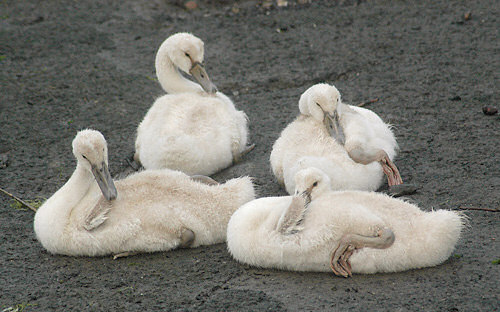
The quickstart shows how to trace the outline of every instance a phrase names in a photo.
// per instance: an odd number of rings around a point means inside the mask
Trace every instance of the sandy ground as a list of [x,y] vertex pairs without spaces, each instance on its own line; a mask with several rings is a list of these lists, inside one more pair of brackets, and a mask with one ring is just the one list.
[[[394,126],[401,150],[396,162],[405,180],[421,187],[410,199],[425,209],[456,209],[460,206],[494,208],[500,206],[500,116],[485,116],[480,109],[487,104],[498,107],[500,62],[498,39],[500,8],[499,1],[389,1],[316,1],[302,6],[291,0],[288,7],[264,9],[255,1],[201,1],[198,10],[190,11],[170,1],[31,1],[8,0],[0,2],[0,187],[28,200],[47,198],[67,180],[75,166],[70,143],[78,130],[89,127],[100,130],[108,140],[112,175],[117,175],[127,169],[125,159],[132,156],[136,128],[155,98],[164,94],[155,78],[154,58],[157,48],[168,35],[180,31],[190,31],[205,41],[207,70],[217,87],[231,97],[239,109],[246,111],[250,120],[250,138],[257,146],[245,161],[214,176],[219,181],[242,175],[254,176],[260,196],[284,195],[272,176],[268,160],[271,147],[281,130],[298,115],[298,96],[313,83],[326,82],[336,85],[346,102],[354,104],[376,98],[380,100],[368,107]],[[114,261],[110,257],[94,258],[55,256],[47,253],[34,237],[32,212],[16,209],[8,197],[0,195],[0,309],[25,307],[25,311],[79,311],[238,310],[303,311],[307,310],[412,311],[493,311],[499,309],[499,266],[491,262],[500,258],[499,213],[468,210],[469,224],[451,258],[437,267],[392,274],[356,275],[346,280],[327,273],[301,273],[253,268],[233,261],[223,244],[207,247],[136,256]],[[466,12],[472,12],[469,21],[464,18]]]

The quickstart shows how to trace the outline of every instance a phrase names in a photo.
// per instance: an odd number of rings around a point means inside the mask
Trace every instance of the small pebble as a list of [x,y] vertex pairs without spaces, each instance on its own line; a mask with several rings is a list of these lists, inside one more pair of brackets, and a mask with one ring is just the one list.
[[284,0],[277,0],[277,3],[278,7],[284,7],[288,6],[288,1]]
[[0,169],[6,168],[8,166],[9,162],[9,158],[7,153],[1,153],[0,156]]
[[192,10],[197,9],[198,5],[196,1],[187,1],[185,4],[185,8],[189,10]]
[[486,115],[494,115],[498,113],[498,109],[496,107],[490,106],[484,106],[482,109],[483,113]]
[[268,0],[264,0],[261,5],[264,9],[268,9],[272,7],[272,1]]

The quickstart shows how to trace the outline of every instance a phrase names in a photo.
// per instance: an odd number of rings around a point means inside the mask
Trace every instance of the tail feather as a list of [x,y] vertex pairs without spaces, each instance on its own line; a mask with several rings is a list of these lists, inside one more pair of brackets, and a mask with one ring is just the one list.
[[455,247],[459,239],[465,223],[463,216],[453,211],[445,210],[439,210],[424,214],[417,224],[417,230],[420,232],[415,235],[423,235],[424,238],[419,245],[412,246],[412,252],[416,261],[415,267],[422,267],[438,265],[448,259]]
[[236,178],[229,180],[221,186],[230,190],[234,197],[235,203],[237,203],[237,208],[242,205],[256,198],[255,191],[253,183],[251,177],[246,176],[244,177]]
[[427,267],[435,266],[442,263],[448,259],[453,251],[460,237],[462,230],[466,223],[466,217],[454,211],[444,210],[438,210],[438,211],[426,212],[419,216],[415,216],[412,220],[398,226],[394,225],[393,228],[396,238],[394,244],[387,249],[376,249],[366,248],[359,250],[359,252],[351,257],[351,263],[353,268],[353,272],[361,273],[394,272]]

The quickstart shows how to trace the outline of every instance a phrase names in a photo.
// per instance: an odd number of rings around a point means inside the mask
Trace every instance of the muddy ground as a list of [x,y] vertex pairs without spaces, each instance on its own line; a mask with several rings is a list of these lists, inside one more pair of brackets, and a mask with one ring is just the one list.
[[[157,96],[164,94],[155,78],[154,59],[156,49],[167,36],[178,31],[190,31],[205,40],[207,69],[214,83],[250,116],[251,141],[257,146],[245,161],[214,176],[219,181],[242,175],[254,176],[260,196],[285,195],[274,180],[268,162],[271,146],[281,131],[298,113],[297,101],[302,92],[317,81],[336,84],[346,102],[354,104],[376,98],[380,100],[368,107],[394,126],[401,150],[396,162],[405,180],[421,186],[417,194],[408,197],[425,209],[456,209],[460,206],[494,208],[500,206],[500,116],[485,116],[480,109],[487,104],[500,108],[499,78],[500,64],[498,40],[500,8],[497,1],[451,1],[446,0],[408,1],[318,1],[300,5],[293,0],[285,7],[262,8],[257,1],[198,1],[199,9],[187,12],[180,1],[33,1],[7,0],[0,2],[0,168],[0,187],[28,200],[47,198],[67,180],[75,166],[70,143],[78,130],[89,127],[102,131],[109,143],[111,173],[116,176],[127,169],[126,158],[132,157],[135,129]],[[234,262],[223,245],[143,255],[113,261],[110,257],[94,258],[55,256],[47,253],[34,237],[32,212],[17,209],[10,199],[0,194],[0,310],[24,306],[26,311],[80,311],[238,310],[303,311],[308,310],[415,311],[493,311],[499,309],[500,266],[491,262],[500,258],[500,215],[494,212],[468,211],[469,225],[451,258],[441,266],[392,274],[356,275],[346,280],[327,273],[299,273],[254,268]]]

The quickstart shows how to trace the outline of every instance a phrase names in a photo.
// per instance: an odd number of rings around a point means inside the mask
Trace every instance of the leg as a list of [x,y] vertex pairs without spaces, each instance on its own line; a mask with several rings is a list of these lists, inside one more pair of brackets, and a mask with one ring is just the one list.
[[179,248],[187,248],[191,246],[194,241],[195,237],[195,236],[194,232],[186,228],[183,228],[181,231],[180,241]]
[[194,181],[195,181],[209,185],[219,185],[219,183],[213,179],[207,176],[201,175],[193,175],[189,177]]
[[384,172],[388,178],[388,182],[389,186],[399,185],[403,183],[402,179],[400,175],[399,171],[395,165],[389,158],[385,152],[383,153],[385,154],[381,160],[379,160]]
[[398,185],[403,183],[402,179],[400,175],[399,171],[395,165],[390,159],[385,151],[379,150],[375,153],[369,153],[362,149],[362,148],[358,146],[354,148],[347,151],[349,155],[353,161],[366,165],[372,162],[377,161],[381,164],[383,171],[387,177],[389,186]]
[[337,247],[331,257],[330,266],[335,275],[346,277],[352,276],[352,272],[349,259],[355,250],[365,247],[380,249],[384,249],[389,247],[394,243],[395,237],[393,231],[387,228],[377,230],[376,236],[364,236],[356,234],[345,234],[340,241]]

